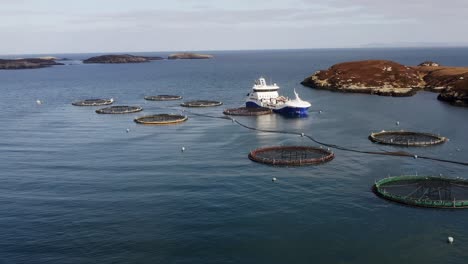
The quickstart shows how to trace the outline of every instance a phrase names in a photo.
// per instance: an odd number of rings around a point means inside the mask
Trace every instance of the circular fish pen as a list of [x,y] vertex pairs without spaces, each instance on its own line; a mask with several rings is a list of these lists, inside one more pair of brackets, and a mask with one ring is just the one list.
[[135,122],[140,124],[155,125],[164,125],[175,124],[183,122],[187,120],[188,118],[187,116],[174,114],[155,114],[157,115],[152,115],[139,117],[133,120],[135,121]]
[[380,131],[382,132],[372,133],[369,137],[370,140],[377,143],[390,145],[411,146],[427,146],[439,144],[444,143],[448,139],[434,134],[417,132],[403,131]]
[[225,109],[222,113],[226,115],[243,116],[252,116],[267,115],[272,113],[272,110],[268,108],[260,107],[242,107],[238,108]]
[[142,107],[138,106],[113,106],[109,107],[96,110],[96,113],[101,114],[125,114],[139,112],[143,110]]
[[181,100],[182,98],[182,96],[174,95],[158,95],[154,96],[145,96],[144,98],[145,100],[156,101],[166,101]]
[[383,179],[375,183],[373,190],[379,197],[402,204],[420,207],[441,208],[468,208],[468,181],[464,179],[456,179],[431,176],[397,176]]
[[274,146],[270,147],[265,147],[256,149],[250,152],[248,156],[250,160],[257,162],[271,165],[280,166],[294,166],[315,165],[325,163],[331,161],[334,157],[334,153],[329,150],[317,147],[301,146]]
[[186,107],[211,107],[218,106],[222,105],[222,102],[218,101],[202,100],[195,100],[193,101],[188,101],[181,104],[181,106]]
[[72,103],[72,105],[77,106],[96,106],[109,105],[113,103],[115,101],[112,99],[88,99],[84,100],[78,101]]

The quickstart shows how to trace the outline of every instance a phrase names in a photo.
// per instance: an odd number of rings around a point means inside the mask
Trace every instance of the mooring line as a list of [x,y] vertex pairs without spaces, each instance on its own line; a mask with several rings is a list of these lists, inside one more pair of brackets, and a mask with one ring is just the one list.
[[417,158],[436,161],[455,164],[459,165],[468,166],[468,162],[464,162],[444,159],[433,157],[425,156],[421,156],[403,151],[369,151],[349,148],[333,144],[322,142],[316,139],[311,136],[304,133],[295,132],[291,131],[280,130],[262,129],[257,128],[246,125],[235,119],[229,116],[214,116],[203,114],[196,113],[186,110],[181,111],[197,116],[219,119],[230,120],[240,126],[250,130],[263,132],[270,133],[285,134],[302,136],[307,138],[316,143],[327,147],[350,152],[365,154],[376,155],[395,156]]

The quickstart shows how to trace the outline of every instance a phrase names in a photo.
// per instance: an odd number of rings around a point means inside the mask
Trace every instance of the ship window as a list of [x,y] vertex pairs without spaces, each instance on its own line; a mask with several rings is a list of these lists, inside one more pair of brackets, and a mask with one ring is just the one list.
[[260,90],[254,89],[254,92],[275,92],[278,90],[276,89],[267,89],[269,90],[264,89]]

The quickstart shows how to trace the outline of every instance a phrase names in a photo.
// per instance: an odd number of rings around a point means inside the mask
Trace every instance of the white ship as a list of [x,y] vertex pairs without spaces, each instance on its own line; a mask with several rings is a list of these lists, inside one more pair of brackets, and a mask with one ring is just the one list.
[[246,107],[263,107],[271,109],[275,112],[288,115],[303,116],[307,115],[308,109],[311,105],[310,103],[301,99],[294,89],[295,99],[290,99],[286,97],[278,95],[279,86],[276,83],[268,85],[263,77],[256,80],[252,88],[252,92],[249,93],[246,102]]

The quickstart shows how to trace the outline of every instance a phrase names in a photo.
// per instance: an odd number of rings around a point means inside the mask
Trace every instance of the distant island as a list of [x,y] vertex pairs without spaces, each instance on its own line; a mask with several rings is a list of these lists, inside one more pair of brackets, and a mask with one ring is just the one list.
[[422,90],[426,90],[436,92],[440,92],[438,99],[449,102],[455,105],[468,106],[468,67],[452,67],[442,66],[435,62],[427,61],[422,63],[417,66],[406,66],[392,61],[384,60],[367,60],[359,61],[347,62],[336,64],[326,70],[317,71],[312,75],[304,79],[301,83],[305,86],[315,88],[341,92],[364,93],[386,96],[411,96]]
[[83,60],[83,63],[87,64],[96,63],[106,64],[127,63],[140,63],[149,62],[153,60],[161,60],[165,58],[159,57],[158,57],[136,56],[127,54],[123,54],[121,55],[104,55],[92,57],[87,59]]
[[[61,59],[50,56],[46,56],[48,57],[12,59],[0,59],[0,69],[31,69],[47,67],[54,65],[63,65],[65,64],[56,62],[57,60],[61,61],[70,60],[65,58]],[[127,54],[113,54],[109,55],[104,55],[96,56],[83,60],[83,64],[110,64],[133,63],[143,63],[155,60],[163,60],[166,58],[155,56],[138,56]],[[177,53],[169,55],[167,59],[171,60],[182,59],[210,59],[214,57],[212,55],[191,53],[183,52],[185,53]]]
[[187,53],[176,53],[168,56],[169,61],[170,60],[181,59],[211,59],[215,56],[206,54]]
[[63,65],[65,64],[56,62],[57,58],[51,57],[44,57],[42,58],[32,58],[10,59],[0,59],[0,70],[4,70],[27,69],[32,69],[48,67],[55,65]]

